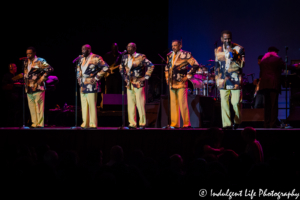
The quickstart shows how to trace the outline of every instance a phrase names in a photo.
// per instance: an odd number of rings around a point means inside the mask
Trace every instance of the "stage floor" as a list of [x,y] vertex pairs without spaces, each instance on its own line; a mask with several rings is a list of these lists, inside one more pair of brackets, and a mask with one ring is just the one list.
[[[84,159],[89,151],[96,148],[103,150],[103,162],[109,161],[109,153],[112,146],[117,145],[122,146],[125,154],[138,149],[142,150],[146,156],[158,159],[157,155],[162,155],[169,156],[176,153],[181,155],[188,162],[192,160],[196,157],[195,152],[197,140],[206,132],[207,128],[172,129],[150,128],[143,130],[138,129],[120,130],[116,127],[100,127],[96,129],[74,129],[70,127],[53,127],[22,129],[18,127],[0,127],[0,148],[5,151],[8,147],[24,145],[35,147],[42,144],[48,144],[51,149],[61,153],[67,150],[73,150],[77,152],[80,158]],[[298,144],[300,129],[269,129],[257,128],[257,139],[262,145],[266,159],[275,156],[283,156],[287,154],[299,153],[300,146]],[[224,137],[221,145],[226,149],[231,149],[239,154],[244,152],[246,145],[241,136],[242,129],[235,130],[224,130]]]
[[[119,127],[98,127],[95,129],[83,129],[79,127],[76,128],[72,127],[52,127],[36,128],[32,128],[26,127],[28,128],[24,129],[21,127],[0,127],[0,130],[46,130],[73,130],[88,131],[107,130],[120,130]],[[134,131],[152,131],[157,130],[162,131],[204,131],[210,128],[179,128],[173,129],[153,128],[145,128],[144,130],[136,129],[125,129],[123,130]],[[263,131],[269,132],[267,131],[300,131],[300,128],[292,128],[288,129],[282,128],[255,128],[255,129],[260,132]],[[230,131],[241,131],[245,128],[239,128],[236,130],[224,130],[225,132]]]

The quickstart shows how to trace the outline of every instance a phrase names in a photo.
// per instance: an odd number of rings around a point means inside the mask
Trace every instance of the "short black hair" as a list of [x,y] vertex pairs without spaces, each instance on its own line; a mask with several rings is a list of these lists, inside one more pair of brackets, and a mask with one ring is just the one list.
[[278,53],[279,51],[279,49],[275,48],[277,47],[272,46],[268,48],[268,52],[274,52]]
[[36,53],[36,49],[33,47],[28,47],[27,50],[32,50],[33,53]]
[[178,44],[178,45],[182,45],[182,42],[179,40],[173,40],[172,43],[175,42],[179,43]]
[[259,55],[258,58],[258,59],[262,59],[263,57],[263,55]]
[[229,34],[232,39],[232,35],[231,31],[227,30],[225,30],[221,32],[221,37],[223,37],[223,34]]

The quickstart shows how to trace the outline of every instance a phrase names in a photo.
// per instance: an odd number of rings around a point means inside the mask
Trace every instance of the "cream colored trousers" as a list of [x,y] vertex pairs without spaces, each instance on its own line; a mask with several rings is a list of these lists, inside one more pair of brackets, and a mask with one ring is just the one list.
[[45,95],[45,91],[39,91],[41,92],[30,93],[32,94],[28,93],[27,92],[28,104],[31,116],[32,125],[30,126],[34,127],[38,127],[36,126],[43,127],[44,127],[44,109]]
[[181,115],[183,120],[183,127],[187,127],[191,126],[190,121],[189,110],[188,106],[187,93],[187,88],[180,88],[178,89],[170,89],[170,100],[171,104],[170,107],[171,121],[171,125],[169,126],[176,127],[180,127],[180,116],[179,114],[181,111]]
[[97,127],[98,122],[97,119],[97,93],[80,93],[81,100],[82,118],[83,122],[81,125],[81,127],[85,128],[90,127]]
[[240,124],[241,122],[241,100],[242,102],[241,94],[241,90],[220,90],[221,101],[221,105],[222,121],[223,127],[232,126],[231,118],[230,113],[229,97],[231,93],[231,102],[233,106],[234,114],[235,112],[234,123],[236,124]]
[[136,106],[139,114],[139,126],[145,126],[146,124],[145,104],[145,91],[144,87],[138,88],[134,88],[131,83],[131,87],[129,91],[129,89],[127,89],[127,98],[128,110],[128,114],[129,126],[134,127],[138,126],[137,125],[136,118]]

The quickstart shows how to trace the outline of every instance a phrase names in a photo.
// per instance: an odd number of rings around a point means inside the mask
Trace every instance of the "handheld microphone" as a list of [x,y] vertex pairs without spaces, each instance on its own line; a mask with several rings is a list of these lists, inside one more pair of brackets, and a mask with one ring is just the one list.
[[[229,42],[225,42],[225,47],[227,50],[230,46],[230,43]],[[229,52],[230,58],[233,58],[233,56],[232,52]]]
[[26,57],[23,57],[19,58],[19,60],[28,60],[28,58]]
[[79,55],[78,57],[73,60],[73,64],[74,63],[78,60],[83,57],[83,55]]
[[126,54],[127,52],[127,50],[124,50],[122,53],[122,55]]
[[230,47],[231,43],[229,42],[225,42],[225,48],[228,49]]

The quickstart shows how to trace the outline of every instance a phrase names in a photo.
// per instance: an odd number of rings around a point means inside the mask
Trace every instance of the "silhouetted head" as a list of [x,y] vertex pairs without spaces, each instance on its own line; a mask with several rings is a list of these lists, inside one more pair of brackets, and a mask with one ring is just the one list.
[[118,52],[119,48],[118,49],[118,44],[117,43],[113,43],[111,47],[111,49],[114,53]]
[[9,72],[13,74],[15,74],[17,72],[17,68],[16,64],[12,63],[10,63],[9,66]]
[[112,147],[110,152],[111,160],[116,161],[114,162],[119,162],[123,161],[124,157],[124,155],[123,150],[121,146],[116,145]]
[[171,169],[176,172],[181,172],[181,170],[183,166],[183,161],[182,157],[178,154],[172,154],[174,155],[170,156],[170,159]]
[[268,48],[268,52],[273,52],[278,53],[279,51],[279,49],[275,48],[277,47],[272,46]]
[[263,55],[260,55],[258,58],[258,65],[260,65],[261,60],[263,57]]
[[243,139],[247,142],[253,142],[256,138],[256,130],[252,127],[245,127],[243,131],[241,132]]
[[58,162],[58,155],[55,151],[51,150],[47,151],[44,155],[44,163],[49,166],[54,168],[55,167],[57,166]]

